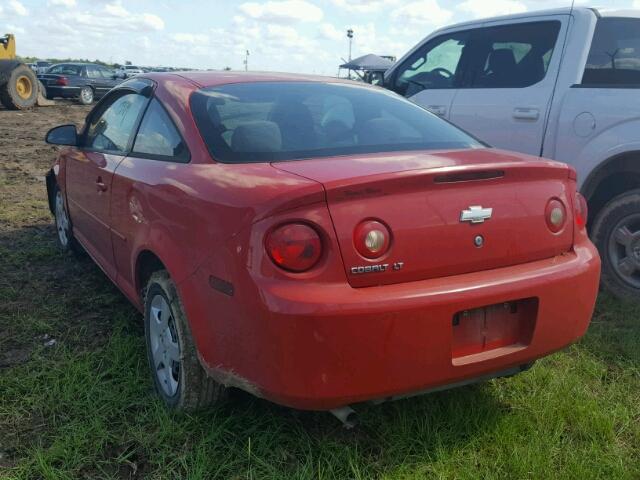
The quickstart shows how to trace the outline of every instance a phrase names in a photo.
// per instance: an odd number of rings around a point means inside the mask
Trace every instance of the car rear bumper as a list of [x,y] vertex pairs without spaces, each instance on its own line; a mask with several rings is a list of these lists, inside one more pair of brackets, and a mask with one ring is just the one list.
[[[198,343],[202,362],[212,376],[229,385],[237,386],[277,403],[300,409],[325,410],[363,401],[384,399],[453,386],[511,371],[573,343],[586,332],[592,315],[599,283],[600,261],[593,244],[586,240],[570,253],[550,259],[504,268],[437,279],[367,288],[353,288],[345,284],[313,285],[297,282],[286,284],[275,282],[259,287],[259,306],[239,318],[230,318],[236,330],[211,344],[201,337]],[[494,349],[487,340],[461,335],[454,325],[457,314],[492,305],[500,305],[525,299],[523,310],[528,309],[530,332],[517,333],[515,342],[497,342]],[[487,342],[484,350],[479,352],[474,342]]]

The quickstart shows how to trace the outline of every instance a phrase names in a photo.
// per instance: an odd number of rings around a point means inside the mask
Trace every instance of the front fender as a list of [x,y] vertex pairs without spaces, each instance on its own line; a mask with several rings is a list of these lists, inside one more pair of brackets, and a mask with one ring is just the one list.
[[48,204],[50,212],[54,215],[55,210],[54,187],[57,185],[63,193],[65,193],[64,168],[61,168],[60,153],[56,157],[52,166],[45,176],[45,180]]

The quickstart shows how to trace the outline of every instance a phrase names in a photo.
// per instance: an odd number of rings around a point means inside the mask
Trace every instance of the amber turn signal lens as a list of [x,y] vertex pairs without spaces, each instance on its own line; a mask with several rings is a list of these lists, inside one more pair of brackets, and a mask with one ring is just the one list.
[[300,223],[293,223],[280,226],[275,229],[268,234],[265,241],[266,250],[274,263],[281,268],[288,271],[299,273],[307,271],[314,267],[318,262],[322,255],[322,242],[320,236],[313,228],[308,225]]
[[354,244],[358,252],[365,258],[374,259],[383,256],[389,249],[391,241],[391,235],[389,230],[385,225],[378,221],[368,220],[358,225],[354,232]]
[[553,233],[557,233],[561,231],[564,227],[566,222],[566,209],[561,201],[557,199],[552,199],[548,202],[545,213],[546,222],[548,227]]

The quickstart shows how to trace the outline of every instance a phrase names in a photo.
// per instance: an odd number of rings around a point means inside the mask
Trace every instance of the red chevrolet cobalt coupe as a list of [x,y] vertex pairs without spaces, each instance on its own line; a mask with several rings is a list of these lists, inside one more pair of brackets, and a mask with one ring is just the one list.
[[536,360],[576,341],[588,327],[598,288],[600,261],[585,232],[586,204],[576,189],[575,171],[563,164],[492,149],[425,110],[385,90],[336,79],[275,74],[189,73],[141,75],[116,87],[95,106],[81,132],[68,124],[49,131],[47,142],[64,146],[47,178],[48,195],[63,250],[84,249],[144,315],[149,362],[158,393],[171,408],[194,409],[222,398],[225,386],[237,387],[277,403],[301,409],[344,411],[355,402],[396,398],[519,372]]

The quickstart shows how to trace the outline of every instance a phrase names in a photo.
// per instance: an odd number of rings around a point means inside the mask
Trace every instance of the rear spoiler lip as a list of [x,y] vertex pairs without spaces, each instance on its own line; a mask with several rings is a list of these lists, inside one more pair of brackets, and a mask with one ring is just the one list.
[[[566,181],[570,175],[566,166],[558,166],[547,162],[529,163],[516,162],[511,164],[482,164],[437,168],[380,174],[327,182],[323,185],[327,193],[328,200],[352,200],[374,195],[382,195],[390,193],[392,189],[417,190],[424,190],[446,188],[454,188],[459,183],[492,183],[505,181],[552,180]],[[440,182],[436,179],[452,176],[489,173],[500,172],[500,174],[489,175],[485,178],[456,182]]]

